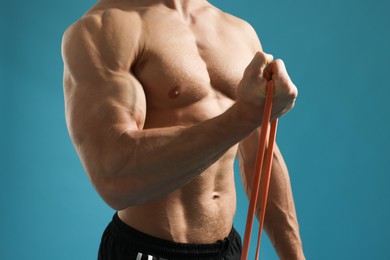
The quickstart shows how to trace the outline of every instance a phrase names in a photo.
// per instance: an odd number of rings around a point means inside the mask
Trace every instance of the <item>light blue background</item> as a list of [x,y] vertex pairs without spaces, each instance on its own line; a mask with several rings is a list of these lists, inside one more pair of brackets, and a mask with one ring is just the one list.
[[[390,31],[390,2],[386,0],[328,0],[230,1],[212,0],[220,8],[247,20],[255,27],[266,51],[284,60],[300,92],[295,110],[280,120],[278,142],[288,164],[307,258],[316,260],[343,259],[390,259],[389,243],[390,221],[389,157],[390,131],[389,117]],[[62,65],[60,46],[63,31],[95,1],[59,1],[37,0],[33,1],[3,1],[0,10],[0,107],[1,111],[0,144],[0,259],[11,260],[18,259],[95,259],[101,234],[113,213],[96,194],[83,171],[68,136],[65,124],[62,85]],[[244,229],[247,201],[239,188],[239,205],[235,223],[241,234]],[[262,259],[278,259],[268,241],[263,240]]]

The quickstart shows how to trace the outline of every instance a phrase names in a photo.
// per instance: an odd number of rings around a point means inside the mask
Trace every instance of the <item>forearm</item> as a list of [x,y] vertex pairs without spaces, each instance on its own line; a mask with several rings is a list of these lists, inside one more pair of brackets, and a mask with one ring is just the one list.
[[271,178],[268,198],[264,226],[266,231],[276,251],[281,259],[296,260],[294,259],[300,260],[305,259],[300,236],[298,221],[295,208],[289,176],[287,168],[279,149],[275,147]]
[[[268,197],[264,227],[276,251],[281,259],[296,260],[306,259],[304,257],[297,218],[292,193],[288,171],[286,165],[277,145],[274,148],[272,170]],[[240,142],[240,146],[238,155],[240,163],[242,180],[246,192],[249,199],[252,192],[252,186],[256,160],[257,148],[259,138],[260,128],[250,134],[247,138]],[[256,207],[259,214],[261,198],[258,198]],[[264,189],[261,184],[259,195],[260,197]],[[262,177],[261,183],[264,182]]]
[[105,168],[117,169],[113,171],[107,171],[103,179],[105,184],[100,185],[100,192],[103,198],[114,208],[121,209],[132,205],[144,203],[163,196],[189,183],[223,155],[226,151],[242,139],[256,126],[250,123],[240,122],[240,109],[235,105],[219,116],[190,127],[173,127],[124,132],[110,151],[117,153],[106,164]]

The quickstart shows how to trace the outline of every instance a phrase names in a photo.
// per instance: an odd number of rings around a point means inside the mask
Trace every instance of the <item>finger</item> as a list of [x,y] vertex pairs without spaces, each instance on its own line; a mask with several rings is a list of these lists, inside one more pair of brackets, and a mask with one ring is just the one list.
[[273,59],[273,56],[270,54],[268,54],[260,51],[256,53],[254,57],[250,63],[247,67],[245,71],[247,73],[251,73],[249,74],[256,73],[260,73],[264,70],[267,65],[272,63]]
[[272,63],[273,59],[273,55],[258,51],[256,53],[254,58],[257,63],[256,65],[263,70],[266,66]]
[[288,79],[290,79],[288,74],[284,63],[283,60],[279,59],[278,59],[268,64],[270,65],[265,68],[265,74],[269,75],[269,77],[275,80],[282,79],[290,80]]

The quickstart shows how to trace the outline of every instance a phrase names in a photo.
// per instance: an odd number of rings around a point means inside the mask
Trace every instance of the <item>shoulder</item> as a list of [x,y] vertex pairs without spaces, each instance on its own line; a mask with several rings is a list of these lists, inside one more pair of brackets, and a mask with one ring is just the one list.
[[142,25],[140,17],[136,12],[124,11],[117,9],[107,9],[92,12],[85,15],[69,27],[64,33],[62,43],[62,52],[65,64],[73,64],[72,60],[77,59],[78,63],[82,60],[85,61],[90,61],[94,63],[103,63],[108,66],[112,66],[112,70],[119,66],[130,65],[122,63],[127,63],[132,61],[124,59],[130,58],[134,59],[139,45]]
[[261,44],[258,36],[255,29],[254,28],[249,22],[245,21],[245,20],[233,15],[222,11],[218,9],[217,9],[220,17],[228,26],[232,28],[239,33],[242,38],[250,45],[252,46],[255,51],[255,52],[261,50],[262,50]]
[[100,9],[88,12],[78,20],[74,23],[68,27],[64,34],[64,38],[65,38],[77,35],[83,36],[86,33],[95,34],[97,33],[101,35],[110,33],[115,32],[119,32],[126,33],[122,28],[126,28],[133,32],[140,29],[141,21],[138,12],[134,11],[125,11],[120,9],[114,8],[109,8],[107,9]]

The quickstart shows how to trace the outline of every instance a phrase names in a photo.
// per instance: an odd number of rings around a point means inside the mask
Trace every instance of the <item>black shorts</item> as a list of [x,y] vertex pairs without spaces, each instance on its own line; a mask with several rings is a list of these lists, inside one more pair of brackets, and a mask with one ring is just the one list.
[[233,260],[239,260],[241,253],[241,237],[233,227],[228,237],[213,244],[197,244],[177,243],[150,236],[134,229],[120,220],[116,213],[103,234],[98,255],[98,260],[174,260],[178,259],[182,260],[186,259],[191,260],[199,259],[212,260],[216,259]]

